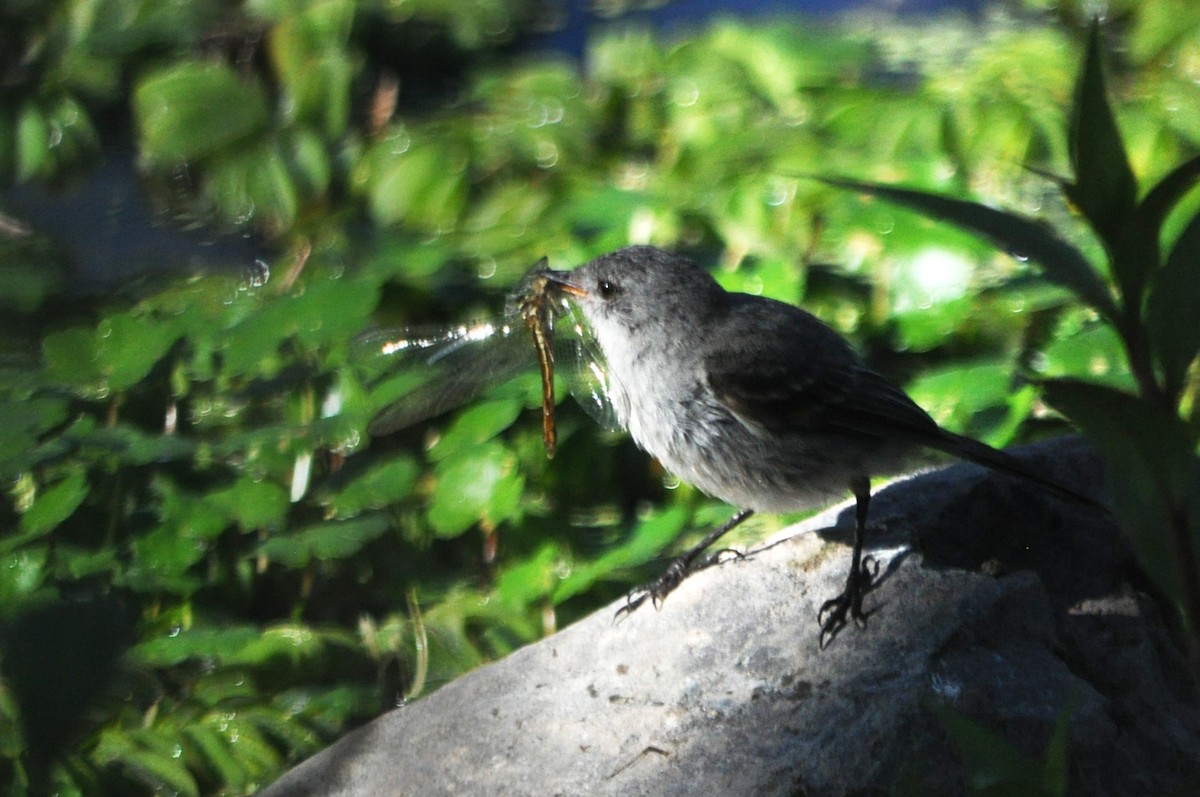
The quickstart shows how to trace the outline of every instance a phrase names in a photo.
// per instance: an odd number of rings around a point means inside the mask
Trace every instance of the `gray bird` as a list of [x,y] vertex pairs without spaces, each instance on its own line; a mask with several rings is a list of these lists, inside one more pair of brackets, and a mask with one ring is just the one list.
[[652,247],[639,245],[605,255],[568,272],[546,271],[546,277],[578,304],[607,362],[608,389],[617,418],[637,443],[677,476],[740,510],[670,566],[663,576],[631,597],[622,613],[633,611],[648,598],[657,604],[684,579],[700,553],[753,512],[782,512],[816,507],[852,492],[856,499],[856,523],[851,564],[844,591],[822,605],[818,617],[822,647],[851,619],[860,626],[866,624],[861,602],[877,571],[872,560],[861,553],[870,497],[870,476],[897,471],[918,448],[934,449],[1026,479],[1048,492],[1074,502],[1098,507],[1095,501],[1032,471],[1014,457],[942,428],[901,390],[867,367],[839,334],[805,310],[768,298],[723,290],[713,277],[690,260]]

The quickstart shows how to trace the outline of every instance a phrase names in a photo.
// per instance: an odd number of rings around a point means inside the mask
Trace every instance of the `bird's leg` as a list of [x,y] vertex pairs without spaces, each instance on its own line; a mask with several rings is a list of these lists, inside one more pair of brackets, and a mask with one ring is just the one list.
[[872,556],[863,557],[862,552],[870,498],[870,483],[866,477],[858,477],[851,484],[856,500],[856,521],[851,566],[844,591],[837,596],[823,603],[818,614],[818,621],[820,625],[819,648],[824,649],[847,623],[847,618],[852,619],[860,628],[865,627],[868,614],[862,610],[862,600],[878,572],[878,565]]
[[625,606],[618,610],[614,619],[618,621],[629,615],[649,599],[657,606],[661,605],[666,596],[678,586],[690,573],[697,558],[716,541],[753,514],[753,510],[743,508],[723,524],[709,532],[701,541],[671,563],[663,574],[656,580],[630,592]]

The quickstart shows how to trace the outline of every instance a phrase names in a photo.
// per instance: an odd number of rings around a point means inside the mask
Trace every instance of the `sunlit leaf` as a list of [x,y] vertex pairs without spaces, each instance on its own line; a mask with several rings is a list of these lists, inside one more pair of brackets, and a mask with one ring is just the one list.
[[1117,319],[1118,311],[1107,289],[1088,260],[1075,248],[1044,225],[1024,217],[976,203],[921,191],[853,180],[826,177],[820,179],[832,185],[877,196],[912,208],[926,215],[947,221],[990,240],[996,247],[1017,257],[1030,259],[1041,266],[1046,279],[1069,289],[1108,319]]
[[640,522],[627,542],[606,552],[593,562],[576,565],[553,592],[553,600],[557,605],[587,589],[598,580],[613,577],[623,569],[642,564],[661,555],[662,550],[681,533],[688,517],[687,511],[681,507],[673,507]]
[[116,729],[111,729],[102,734],[93,755],[101,764],[122,768],[129,775],[155,790],[168,790],[183,797],[199,797],[200,791],[195,779],[182,760],[171,750],[167,751],[155,750],[140,742],[147,741],[146,734],[128,734]]
[[33,505],[21,518],[19,526],[22,533],[26,535],[35,535],[50,531],[73,514],[87,496],[89,490],[86,472],[80,469],[71,472],[60,481],[42,491],[37,497]]
[[241,787],[245,784],[246,776],[232,745],[229,744],[227,738],[212,727],[226,721],[222,718],[216,718],[204,724],[192,723],[182,731],[198,753],[205,765],[213,770],[221,782],[235,788]]
[[493,438],[511,426],[516,420],[523,408],[523,403],[514,399],[496,399],[487,401],[479,401],[460,413],[430,449],[429,455],[434,461],[451,457],[464,450],[473,448]]
[[[0,553],[0,605],[13,606],[20,600],[36,592],[42,585],[48,574],[47,561],[49,557],[48,546],[30,546],[21,550]],[[56,551],[56,557],[62,557],[66,555]]]
[[401,455],[375,463],[368,469],[343,487],[331,497],[329,504],[336,518],[346,518],[355,516],[367,510],[380,509],[396,504],[410,495],[419,473],[417,462],[410,455]]
[[1086,325],[1079,330],[1061,334],[1043,347],[1037,360],[1039,374],[1051,377],[1084,377],[1090,380],[1121,388],[1133,389],[1133,382],[1119,336],[1111,326],[1099,323]]
[[204,500],[221,508],[224,514],[235,519],[244,530],[263,529],[273,529],[282,525],[288,509],[288,494],[282,486],[268,481],[242,478],[229,487],[209,494]]
[[142,380],[165,355],[177,339],[181,332],[171,319],[166,320],[130,313],[121,313],[108,316],[98,324],[96,335],[96,364],[107,378],[111,390],[123,390]]
[[276,71],[287,92],[286,110],[292,119],[309,119],[320,123],[329,136],[340,136],[346,127],[353,66],[345,48],[353,19],[353,3],[326,0],[284,17],[270,31],[268,42]]
[[131,650],[131,656],[141,665],[151,667],[168,667],[193,659],[206,660],[224,663],[236,659],[245,648],[259,637],[261,629],[253,626],[229,625],[218,629],[202,629],[180,630],[171,635],[144,640]]
[[38,175],[48,168],[51,134],[49,123],[40,108],[32,103],[26,103],[22,108],[17,120],[16,135],[16,176],[19,182],[29,180]]
[[500,599],[514,606],[523,607],[550,593],[559,582],[559,575],[557,565],[563,553],[557,544],[547,543],[526,559],[505,568],[497,578],[496,593]]
[[405,222],[419,228],[433,229],[451,227],[465,207],[465,184],[457,154],[450,148],[424,142],[396,155],[382,153],[377,157],[379,167],[369,186],[369,201],[373,219],[381,225]]
[[358,552],[367,544],[381,536],[391,524],[384,514],[368,514],[349,520],[321,523],[289,534],[272,537],[259,546],[258,555],[292,568],[304,567],[311,561],[325,561],[345,558]]
[[142,79],[134,90],[133,107],[141,132],[141,144],[144,155],[153,161],[168,162],[202,157],[216,152],[265,128],[269,117],[265,96],[259,86],[237,74],[232,68],[218,64],[195,61],[185,61],[157,71]]
[[457,537],[486,516],[499,522],[514,508],[512,502],[514,490],[518,496],[522,480],[516,468],[516,458],[509,449],[493,440],[439,462],[435,470],[435,485],[428,517],[438,535],[445,537]]
[[974,414],[1006,406],[1013,394],[1014,378],[1012,363],[1003,360],[993,362],[957,363],[951,367],[930,369],[906,386],[908,394],[940,424],[952,429],[976,433],[968,426]]

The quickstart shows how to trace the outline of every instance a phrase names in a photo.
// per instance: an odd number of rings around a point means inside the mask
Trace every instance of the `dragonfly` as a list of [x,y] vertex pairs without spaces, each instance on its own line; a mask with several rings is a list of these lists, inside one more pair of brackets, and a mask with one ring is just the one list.
[[606,429],[618,428],[607,392],[607,372],[598,347],[576,309],[545,275],[549,263],[544,257],[530,269],[509,296],[502,316],[448,327],[382,330],[361,337],[358,344],[385,374],[396,377],[405,393],[379,411],[367,427],[373,437],[408,427],[470,403],[488,391],[536,368],[541,376],[543,440],[548,458],[553,456],[557,445],[555,380],[556,364],[562,365],[560,376],[581,406]]

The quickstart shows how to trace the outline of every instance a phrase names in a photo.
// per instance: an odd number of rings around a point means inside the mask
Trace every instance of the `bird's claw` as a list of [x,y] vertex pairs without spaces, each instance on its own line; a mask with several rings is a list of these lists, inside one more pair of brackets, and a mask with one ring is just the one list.
[[819,647],[824,650],[850,619],[860,628],[865,628],[869,613],[862,610],[862,598],[871,588],[879,572],[879,563],[873,556],[865,556],[858,567],[852,568],[848,577],[844,591],[837,596],[823,603],[818,613],[818,622],[820,626]]
[[674,560],[659,578],[648,584],[633,590],[628,594],[625,606],[618,610],[614,618],[614,622],[619,622],[634,612],[649,599],[656,609],[660,608],[666,596],[678,586],[684,579],[688,572],[686,563],[681,560]]
[[635,611],[649,599],[656,609],[660,609],[667,595],[675,589],[687,576],[691,571],[689,563],[685,557],[673,561],[659,578],[652,582],[630,591],[627,595],[626,604],[617,611],[614,617],[614,623],[618,623]]

